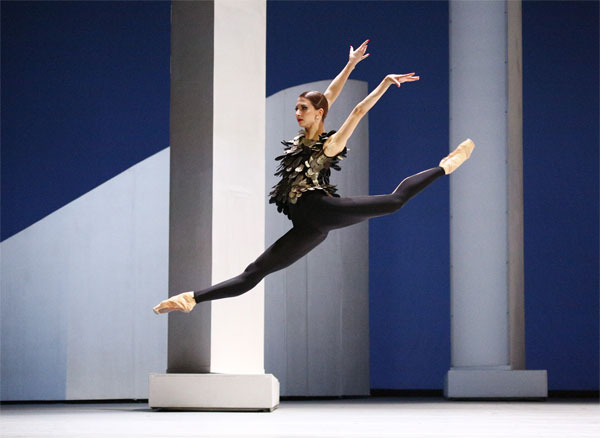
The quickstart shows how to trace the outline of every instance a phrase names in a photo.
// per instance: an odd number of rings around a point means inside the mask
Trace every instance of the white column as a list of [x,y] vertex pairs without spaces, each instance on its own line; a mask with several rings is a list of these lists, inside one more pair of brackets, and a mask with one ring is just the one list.
[[[264,251],[265,116],[266,38],[266,0],[215,0],[194,2],[172,1],[172,84],[171,118],[172,162],[171,208],[170,285],[171,294],[193,289],[198,290],[238,275]],[[264,375],[264,290],[262,282],[250,292],[238,297],[201,303],[190,315],[174,312],[169,315],[169,369],[167,374],[150,374],[149,405],[154,408],[252,410],[273,410],[279,403],[279,383],[273,375]]]
[[450,181],[451,265],[451,367],[446,377],[445,394],[450,398],[546,397],[547,393],[546,371],[525,371],[523,281],[522,127],[521,1],[450,1],[450,146],[451,150],[466,137],[474,139],[476,148],[470,161],[452,176]]

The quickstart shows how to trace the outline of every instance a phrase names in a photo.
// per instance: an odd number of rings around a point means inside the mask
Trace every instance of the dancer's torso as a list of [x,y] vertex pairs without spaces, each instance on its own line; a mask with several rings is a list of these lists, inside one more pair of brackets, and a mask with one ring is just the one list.
[[323,146],[327,139],[333,135],[335,131],[322,133],[317,140],[310,140],[305,138],[303,130],[294,140],[281,142],[285,145],[284,154],[276,157],[280,164],[275,175],[282,178],[274,187],[270,194],[270,203],[275,203],[279,212],[282,212],[292,219],[292,211],[297,212],[302,206],[311,204],[307,202],[298,202],[302,197],[306,198],[314,192],[326,196],[338,197],[336,186],[329,183],[330,169],[340,170],[338,163],[345,157],[347,152],[346,148],[334,157],[328,157],[324,154]]

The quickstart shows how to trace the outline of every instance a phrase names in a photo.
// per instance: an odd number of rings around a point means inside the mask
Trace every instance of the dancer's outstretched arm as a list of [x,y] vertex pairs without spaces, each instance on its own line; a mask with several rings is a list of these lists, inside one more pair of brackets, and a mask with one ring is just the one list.
[[369,40],[365,40],[355,51],[350,45],[349,59],[347,64],[331,83],[324,94],[327,99],[329,108],[331,107],[343,88],[350,74],[358,63],[370,55],[366,52]]
[[338,131],[333,136],[328,139],[324,145],[324,151],[326,155],[332,157],[341,152],[360,121],[364,116],[376,103],[392,84],[394,84],[400,87],[401,83],[420,80],[420,76],[414,76],[415,72],[401,75],[395,74],[387,75],[379,85],[362,101],[356,106]]

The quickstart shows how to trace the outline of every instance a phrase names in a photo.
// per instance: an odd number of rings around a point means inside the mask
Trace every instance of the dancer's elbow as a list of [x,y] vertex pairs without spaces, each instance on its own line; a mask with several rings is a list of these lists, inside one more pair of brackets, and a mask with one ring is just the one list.
[[352,112],[352,115],[361,118],[368,112],[368,110],[364,104],[360,103],[357,105],[356,105]]

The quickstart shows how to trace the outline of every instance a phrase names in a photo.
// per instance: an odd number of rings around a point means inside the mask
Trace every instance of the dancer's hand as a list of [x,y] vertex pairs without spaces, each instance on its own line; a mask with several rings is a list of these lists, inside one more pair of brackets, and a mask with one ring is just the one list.
[[349,57],[349,62],[355,65],[361,61],[369,56],[369,55],[366,51],[368,47],[369,40],[365,40],[355,51],[352,46],[350,46]]
[[391,74],[386,76],[384,80],[386,82],[390,84],[394,84],[400,87],[402,83],[407,82],[417,81],[421,78],[418,76],[413,76],[415,75],[414,71],[413,73],[405,74],[397,75],[399,74]]

